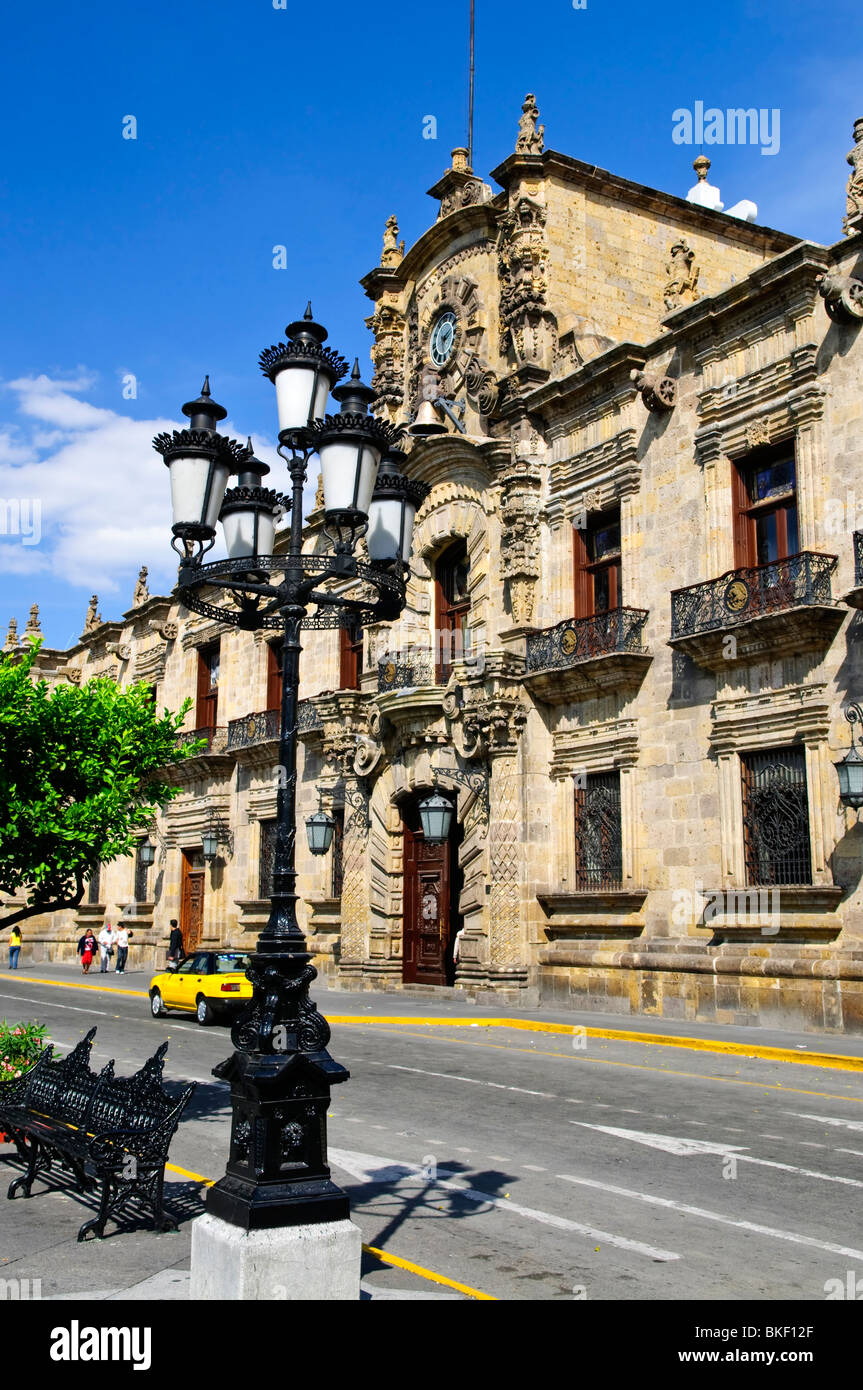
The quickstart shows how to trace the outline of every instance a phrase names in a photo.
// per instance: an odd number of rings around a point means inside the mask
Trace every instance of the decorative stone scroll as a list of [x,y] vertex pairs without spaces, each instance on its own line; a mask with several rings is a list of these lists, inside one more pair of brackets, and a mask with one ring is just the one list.
[[647,409],[655,414],[670,411],[676,406],[678,390],[677,383],[672,377],[644,371],[632,370],[630,376]]
[[863,281],[850,276],[831,271],[817,277],[820,295],[824,298],[826,311],[835,322],[856,323],[863,319]]

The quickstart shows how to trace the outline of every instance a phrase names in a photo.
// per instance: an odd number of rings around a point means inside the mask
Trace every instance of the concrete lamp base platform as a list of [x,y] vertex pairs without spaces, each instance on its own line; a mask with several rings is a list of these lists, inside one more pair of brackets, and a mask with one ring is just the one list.
[[192,1223],[190,1299],[197,1300],[229,1300],[358,1301],[360,1296],[361,1256],[361,1230],[349,1220],[248,1231],[206,1213]]

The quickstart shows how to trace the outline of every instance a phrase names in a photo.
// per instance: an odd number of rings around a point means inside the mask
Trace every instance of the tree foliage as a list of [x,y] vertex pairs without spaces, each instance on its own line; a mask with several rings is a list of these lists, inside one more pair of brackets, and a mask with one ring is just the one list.
[[95,866],[132,853],[143,828],[179,791],[164,780],[166,766],[190,756],[200,745],[178,745],[177,734],[191,702],[187,700],[179,711],[159,714],[145,685],[122,689],[109,678],[95,678],[81,686],[64,683],[52,687],[31,675],[40,643],[35,640],[24,655],[0,654],[0,893],[25,898],[27,907],[15,909],[2,920],[4,926],[37,914],[80,904],[86,879]]

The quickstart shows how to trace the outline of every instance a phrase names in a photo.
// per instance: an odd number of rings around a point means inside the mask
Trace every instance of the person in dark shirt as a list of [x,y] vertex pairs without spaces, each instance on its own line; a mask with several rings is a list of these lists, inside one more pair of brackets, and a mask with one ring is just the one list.
[[169,940],[167,959],[170,966],[175,969],[179,966],[185,955],[181,930],[176,919],[171,919],[171,930]]

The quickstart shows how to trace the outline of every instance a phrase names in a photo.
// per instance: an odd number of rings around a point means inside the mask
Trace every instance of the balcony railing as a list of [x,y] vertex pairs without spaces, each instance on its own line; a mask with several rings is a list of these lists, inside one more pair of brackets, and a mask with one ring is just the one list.
[[227,748],[231,751],[254,746],[264,742],[278,739],[280,724],[280,710],[269,710],[255,713],[230,721],[228,725]]
[[855,586],[863,586],[863,532],[855,532],[853,537],[854,543],[854,560]]
[[799,607],[832,605],[831,576],[838,557],[811,552],[803,552],[789,558],[754,567],[731,570],[716,579],[672,592],[672,639],[734,626],[768,614],[784,612]]
[[404,660],[386,658],[378,662],[378,693],[386,693],[394,690],[435,685],[435,671],[432,657],[429,653],[416,655]]
[[577,663],[618,652],[639,653],[643,652],[642,631],[648,616],[648,610],[622,607],[585,618],[565,620],[554,627],[527,636],[526,655],[526,673],[558,669],[568,669]]
[[[277,708],[247,715],[229,722],[227,733],[227,750],[233,751],[256,746],[266,742],[278,741],[280,734],[281,712]],[[322,727],[320,716],[311,701],[305,700],[298,703],[298,732],[303,732]]]
[[187,731],[181,731],[177,736],[177,742],[182,746],[195,742],[206,740],[206,746],[200,751],[200,755],[225,753],[227,746],[228,729],[224,726],[219,726]]

